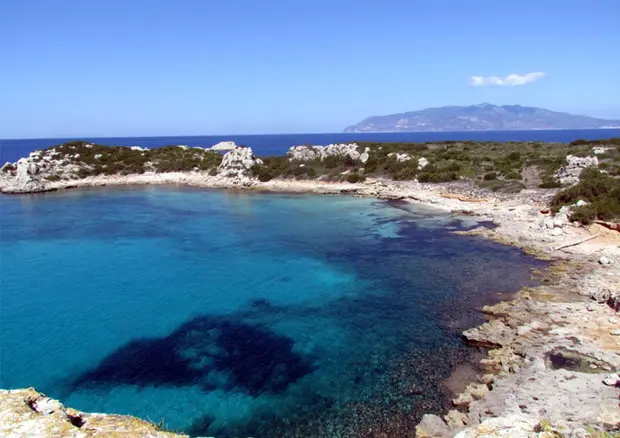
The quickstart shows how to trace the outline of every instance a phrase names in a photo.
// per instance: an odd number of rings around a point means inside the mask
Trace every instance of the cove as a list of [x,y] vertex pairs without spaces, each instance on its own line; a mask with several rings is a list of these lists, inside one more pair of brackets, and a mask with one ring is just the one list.
[[439,383],[473,352],[461,342],[460,331],[481,322],[479,307],[532,282],[532,271],[544,264],[515,249],[474,237],[451,234],[477,225],[471,218],[454,216],[421,206],[366,198],[331,196],[242,193],[171,187],[128,187],[69,191],[32,196],[0,197],[0,245],[2,293],[0,303],[0,387],[12,389],[32,386],[70,406],[84,411],[129,414],[165,423],[167,428],[197,436],[237,437],[358,436],[411,436],[421,414],[441,411],[446,400]]

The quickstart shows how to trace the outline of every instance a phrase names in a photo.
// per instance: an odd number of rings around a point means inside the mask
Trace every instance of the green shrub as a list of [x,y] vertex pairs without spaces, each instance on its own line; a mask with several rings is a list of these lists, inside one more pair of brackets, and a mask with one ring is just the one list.
[[421,182],[436,183],[453,181],[459,179],[459,176],[457,172],[443,171],[433,170],[435,171],[427,171],[420,173],[417,180]]
[[543,188],[547,189],[552,188],[558,188],[562,187],[562,184],[554,180],[544,180],[539,186],[539,188]]
[[588,201],[588,205],[576,208],[571,216],[571,220],[578,220],[586,225],[595,219],[606,220],[611,220],[620,217],[620,179],[613,178],[607,174],[601,173],[597,168],[587,168],[582,171],[579,183],[571,187],[565,189],[557,193],[554,197],[551,204],[555,212],[563,205],[571,205],[580,200]]
[[82,167],[78,170],[77,175],[80,178],[85,178],[91,175],[91,169]]
[[512,180],[520,180],[521,178],[521,174],[515,171],[512,171],[504,175],[505,179]]
[[483,178],[484,181],[490,181],[495,180],[497,179],[497,175],[496,172],[489,172],[484,175]]
[[580,222],[583,224],[588,224],[597,218],[598,214],[596,206],[593,204],[589,204],[587,205],[578,207],[573,210],[571,216],[571,220]]
[[48,181],[53,182],[61,180],[61,177],[58,175],[50,175],[45,177],[45,179]]
[[347,182],[352,183],[357,183],[362,181],[366,178],[361,175],[357,173],[350,173],[347,177]]

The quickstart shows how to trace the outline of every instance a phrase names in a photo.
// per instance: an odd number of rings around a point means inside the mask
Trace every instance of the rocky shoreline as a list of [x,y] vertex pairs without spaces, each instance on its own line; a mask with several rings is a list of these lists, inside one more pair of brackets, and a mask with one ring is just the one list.
[[[247,172],[258,160],[250,150],[241,151],[237,148],[228,153],[227,164],[216,174],[201,171],[89,176],[81,179],[42,182],[29,168],[8,177],[0,177],[0,188],[5,193],[26,193],[74,188],[147,184],[182,184],[198,187],[237,189],[260,191],[352,195],[405,200],[434,206],[447,211],[469,214],[494,223],[495,229],[480,228],[470,232],[503,243],[517,246],[529,252],[554,261],[539,287],[522,289],[513,300],[482,308],[490,322],[464,332],[464,338],[473,344],[489,347],[488,356],[480,362],[483,372],[453,401],[454,407],[443,418],[426,414],[415,432],[418,437],[559,437],[605,437],[620,430],[620,316],[616,313],[620,307],[620,233],[597,224],[584,227],[570,222],[565,211],[554,215],[549,212],[548,203],[554,191],[542,190],[525,190],[517,194],[503,195],[480,190],[467,183],[425,184],[414,181],[396,181],[370,178],[358,183],[342,183],[277,179],[261,182],[248,176]],[[36,424],[47,415],[36,410],[38,420],[33,419],[31,412],[11,412],[15,397],[24,397],[17,391],[0,391],[0,409],[3,427],[12,422],[16,429],[24,424]],[[73,425],[75,434],[62,436],[95,436],[86,433],[79,435],[80,427]],[[167,436],[144,431],[133,436]]]

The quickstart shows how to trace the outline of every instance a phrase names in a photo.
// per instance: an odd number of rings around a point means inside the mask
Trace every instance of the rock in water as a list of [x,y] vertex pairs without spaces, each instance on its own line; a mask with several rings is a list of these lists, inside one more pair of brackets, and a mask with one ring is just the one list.
[[252,149],[248,147],[237,147],[225,154],[218,169],[218,175],[222,177],[233,179],[233,183],[249,184],[252,180],[251,170],[252,166],[264,164],[262,160],[252,153]]

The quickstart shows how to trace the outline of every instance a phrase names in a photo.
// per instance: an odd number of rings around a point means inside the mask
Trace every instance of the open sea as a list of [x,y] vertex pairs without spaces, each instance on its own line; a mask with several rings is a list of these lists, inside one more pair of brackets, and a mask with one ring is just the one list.
[[[459,332],[483,321],[478,308],[534,282],[533,271],[546,265],[516,249],[474,237],[450,234],[477,225],[473,220],[402,202],[340,196],[265,194],[172,187],[127,187],[75,190],[29,196],[0,196],[0,388],[20,388],[32,386],[74,408],[91,412],[132,414],[195,436],[231,437],[413,437],[415,423],[424,412],[441,412],[449,397],[448,387],[441,383],[459,366],[471,362],[478,351],[463,344]],[[170,141],[192,143],[184,138]]]
[[163,137],[78,138],[30,139],[0,140],[0,165],[7,161],[14,162],[33,151],[73,140],[86,140],[105,145],[128,146],[137,146],[153,148],[169,145],[182,145],[202,147],[209,147],[221,141],[234,141],[239,145],[250,146],[257,155],[262,156],[284,155],[291,146],[306,144],[322,145],[358,141],[405,142],[423,142],[449,140],[502,141],[530,141],[569,142],[579,139],[598,139],[620,137],[620,129],[599,129],[597,130],[550,130],[439,132],[383,133],[342,133],[308,134],[254,135],[181,136]]

